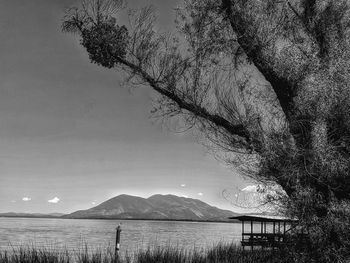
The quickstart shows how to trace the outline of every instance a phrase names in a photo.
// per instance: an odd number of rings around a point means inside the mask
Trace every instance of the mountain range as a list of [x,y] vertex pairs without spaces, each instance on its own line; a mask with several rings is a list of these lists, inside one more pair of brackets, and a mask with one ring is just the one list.
[[173,195],[154,195],[148,198],[145,198],[123,194],[110,199],[96,206],[86,210],[80,210],[69,214],[51,213],[53,214],[31,213],[0,213],[0,217],[15,217],[44,218],[56,218],[79,219],[128,219],[169,220],[181,220],[204,221],[228,221],[228,218],[239,214],[233,212],[228,210],[223,210],[196,199],[181,197]]
[[7,213],[0,213],[0,217],[15,217],[32,218],[58,218],[63,216],[66,214],[60,213],[52,213],[48,214],[40,213],[21,213],[9,212]]
[[77,211],[73,213],[63,216],[63,218],[77,218],[81,219],[86,218],[97,218],[120,219],[146,219],[169,220],[184,220],[207,221],[227,221],[228,217],[236,216],[237,214],[231,211],[219,209],[219,208],[211,206],[197,199],[188,198],[175,196],[176,195],[157,195],[154,195],[146,199],[141,197],[126,195],[120,195],[110,199],[90,209]]

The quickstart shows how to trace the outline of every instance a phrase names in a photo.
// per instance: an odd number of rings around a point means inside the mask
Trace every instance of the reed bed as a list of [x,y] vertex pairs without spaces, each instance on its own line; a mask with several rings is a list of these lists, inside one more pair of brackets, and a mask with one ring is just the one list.
[[155,246],[151,247],[131,253],[126,252],[122,254],[116,262],[113,249],[109,248],[102,250],[91,251],[86,248],[79,251],[58,250],[43,248],[26,247],[16,248],[5,251],[0,251],[0,263],[117,263],[206,263],[266,263],[288,262],[286,258],[282,259],[281,253],[277,251],[244,251],[239,247],[234,244],[219,244],[205,250],[191,249],[185,249],[177,247],[167,246]]

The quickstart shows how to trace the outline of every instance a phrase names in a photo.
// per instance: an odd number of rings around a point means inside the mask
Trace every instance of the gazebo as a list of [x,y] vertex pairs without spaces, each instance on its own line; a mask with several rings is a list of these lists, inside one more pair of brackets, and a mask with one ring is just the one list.
[[297,224],[298,220],[284,217],[280,216],[256,215],[243,215],[241,216],[230,217],[230,219],[234,219],[238,220],[242,222],[242,236],[241,245],[243,246],[243,250],[247,246],[253,250],[254,247],[267,248],[275,248],[285,244],[289,242],[288,238],[288,234],[291,230]]

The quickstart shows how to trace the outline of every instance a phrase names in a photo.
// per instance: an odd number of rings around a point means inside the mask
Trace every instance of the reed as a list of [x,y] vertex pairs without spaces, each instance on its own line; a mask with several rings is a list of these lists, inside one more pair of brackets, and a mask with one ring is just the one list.
[[[233,244],[226,244],[220,243],[212,247],[204,250],[199,250],[195,248],[191,249],[184,249],[179,247],[165,246],[155,246],[151,247],[131,253],[125,252],[119,258],[118,263],[261,263],[290,262],[284,257],[282,257],[280,252],[272,251],[245,251]],[[15,248],[5,251],[0,251],[0,263],[116,263],[113,249],[109,248],[103,250],[99,249],[92,252],[88,250],[86,245],[85,249],[81,249],[80,251],[56,250],[55,249],[27,247]]]

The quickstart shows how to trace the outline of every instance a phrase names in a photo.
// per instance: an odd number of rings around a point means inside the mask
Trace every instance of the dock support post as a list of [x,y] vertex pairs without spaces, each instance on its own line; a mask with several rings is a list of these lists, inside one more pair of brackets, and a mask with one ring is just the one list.
[[275,225],[275,220],[273,223],[273,242],[272,240],[273,251],[275,248],[275,238],[276,240],[275,229],[276,231],[275,227],[276,223]]
[[121,227],[120,223],[116,229],[116,236],[115,251],[115,263],[118,263],[119,262],[119,258],[120,242]]
[[280,245],[281,240],[281,236],[280,233],[281,235],[280,224],[280,220],[278,223],[278,244]]
[[[253,222],[252,220],[251,223],[251,233],[250,237],[251,243],[252,241],[253,242],[254,238],[253,231],[254,233]],[[253,243],[252,243],[251,244],[251,251],[253,251]]]

